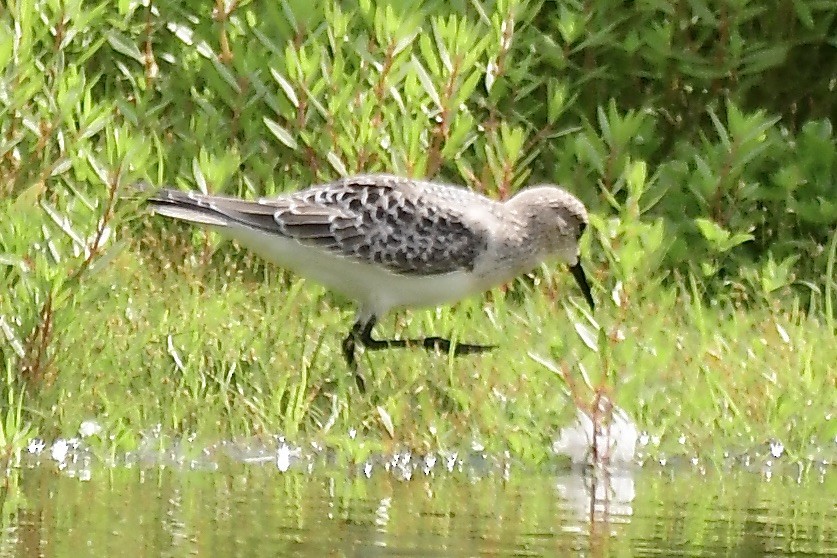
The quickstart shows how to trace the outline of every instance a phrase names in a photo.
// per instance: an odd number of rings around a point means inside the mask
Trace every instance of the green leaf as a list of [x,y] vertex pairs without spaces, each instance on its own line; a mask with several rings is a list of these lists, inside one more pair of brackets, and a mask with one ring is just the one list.
[[729,239],[730,233],[713,221],[705,218],[696,218],[694,221],[702,235],[712,244],[720,244],[725,242]]
[[0,265],[21,268],[19,269],[23,271],[27,271],[29,267],[26,263],[25,259],[17,255],[5,253],[7,254],[0,253]]
[[94,259],[88,270],[88,273],[96,273],[105,268],[120,254],[123,252],[130,243],[128,240],[120,240],[109,246],[105,252],[100,254],[96,259]]
[[579,322],[575,322],[574,327],[576,332],[587,347],[594,352],[598,352],[599,348],[596,330],[591,329],[587,324]]
[[727,130],[721,122],[714,110],[709,107],[708,112],[711,120],[722,143],[728,152],[731,148],[731,143],[729,134]]
[[[203,194],[207,194],[208,192],[206,179],[201,167],[200,161],[198,157],[192,158],[192,173],[196,184],[198,188]],[[200,154],[201,155],[205,154],[202,151]]]
[[295,108],[299,108],[299,101],[294,89],[288,80],[272,67],[271,69],[271,74],[280,86],[288,99]]
[[632,197],[640,197],[645,188],[647,175],[647,164],[642,160],[630,163],[627,175],[627,181],[628,189]]
[[289,131],[276,122],[264,116],[263,119],[268,128],[280,142],[292,149],[297,149],[298,145],[295,139]]
[[722,253],[726,252],[735,247],[754,238],[752,234],[746,233],[740,233],[732,234],[727,230],[713,221],[705,218],[696,218],[694,221],[700,232],[710,243],[716,252]]
[[413,55],[412,59],[412,63],[418,78],[424,90],[438,108],[442,109],[443,107],[441,99],[432,79],[425,68],[417,58]]
[[813,29],[815,25],[811,10],[808,4],[808,0],[792,0],[793,6],[799,20],[803,25],[809,29]]
[[133,41],[128,37],[112,29],[107,32],[107,38],[108,42],[114,50],[131,58],[142,64],[145,64],[145,57]]
[[348,176],[349,174],[344,164],[337,155],[334,151],[330,151],[327,155],[327,160],[338,173],[341,176]]

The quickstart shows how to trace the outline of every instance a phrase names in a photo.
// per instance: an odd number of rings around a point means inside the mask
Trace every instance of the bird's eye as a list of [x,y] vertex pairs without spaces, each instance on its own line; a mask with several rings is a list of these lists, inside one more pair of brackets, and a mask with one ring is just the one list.
[[583,234],[587,227],[587,223],[585,222],[581,222],[579,225],[578,238],[580,238]]

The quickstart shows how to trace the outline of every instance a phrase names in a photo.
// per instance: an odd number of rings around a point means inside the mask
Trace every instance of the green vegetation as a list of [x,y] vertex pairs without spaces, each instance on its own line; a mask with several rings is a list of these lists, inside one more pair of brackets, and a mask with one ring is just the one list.
[[[192,432],[204,440],[274,432],[332,444],[350,459],[395,446],[448,447],[475,442],[533,463],[544,461],[557,429],[604,393],[660,441],[644,449],[648,455],[710,455],[780,439],[791,459],[817,458],[837,437],[837,315],[837,149],[832,125],[837,87],[836,11],[818,0],[785,0],[769,11],[759,2],[678,1],[661,3],[510,1],[317,3],[308,1],[192,3],[164,0],[151,3],[13,0],[0,10],[0,407],[0,448],[12,464],[30,436],[72,436],[85,418],[103,424],[97,447],[105,455],[134,447],[144,431],[158,424],[173,436]],[[269,195],[360,171],[386,171],[458,182],[501,198],[534,181],[560,182],[582,198],[594,214],[582,251],[600,303],[593,317],[573,302],[578,294],[556,266],[451,308],[400,313],[378,327],[396,335],[442,334],[501,346],[493,355],[455,358],[399,350],[364,356],[369,394],[358,394],[340,356],[339,344],[351,321],[348,311],[322,289],[266,265],[205,231],[147,217],[130,185],[141,179],[245,196]]]

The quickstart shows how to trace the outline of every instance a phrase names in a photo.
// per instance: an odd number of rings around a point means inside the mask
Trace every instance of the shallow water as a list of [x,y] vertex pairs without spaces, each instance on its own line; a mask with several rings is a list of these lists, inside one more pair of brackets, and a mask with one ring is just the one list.
[[227,464],[214,471],[179,470],[171,467],[101,467],[83,480],[55,467],[41,466],[11,474],[4,492],[0,557],[139,556],[556,556],[833,556],[837,554],[837,489],[833,474],[809,473],[801,480],[790,474],[769,478],[749,472],[700,474],[690,471],[638,469],[605,479],[568,471],[546,474],[490,473],[480,477],[464,472],[418,473],[406,481],[381,469],[373,474],[294,470],[284,473],[269,464]]

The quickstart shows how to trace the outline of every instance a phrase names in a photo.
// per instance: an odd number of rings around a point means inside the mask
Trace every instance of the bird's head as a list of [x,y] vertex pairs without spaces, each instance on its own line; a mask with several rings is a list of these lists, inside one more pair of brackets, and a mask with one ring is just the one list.
[[583,203],[576,197],[558,186],[545,184],[534,186],[524,189],[508,201],[507,205],[519,213],[528,227],[528,234],[532,242],[536,244],[538,249],[546,254],[556,255],[569,264],[571,270],[588,303],[593,308],[594,304],[586,277],[579,258],[579,242],[588,224],[588,213]]

